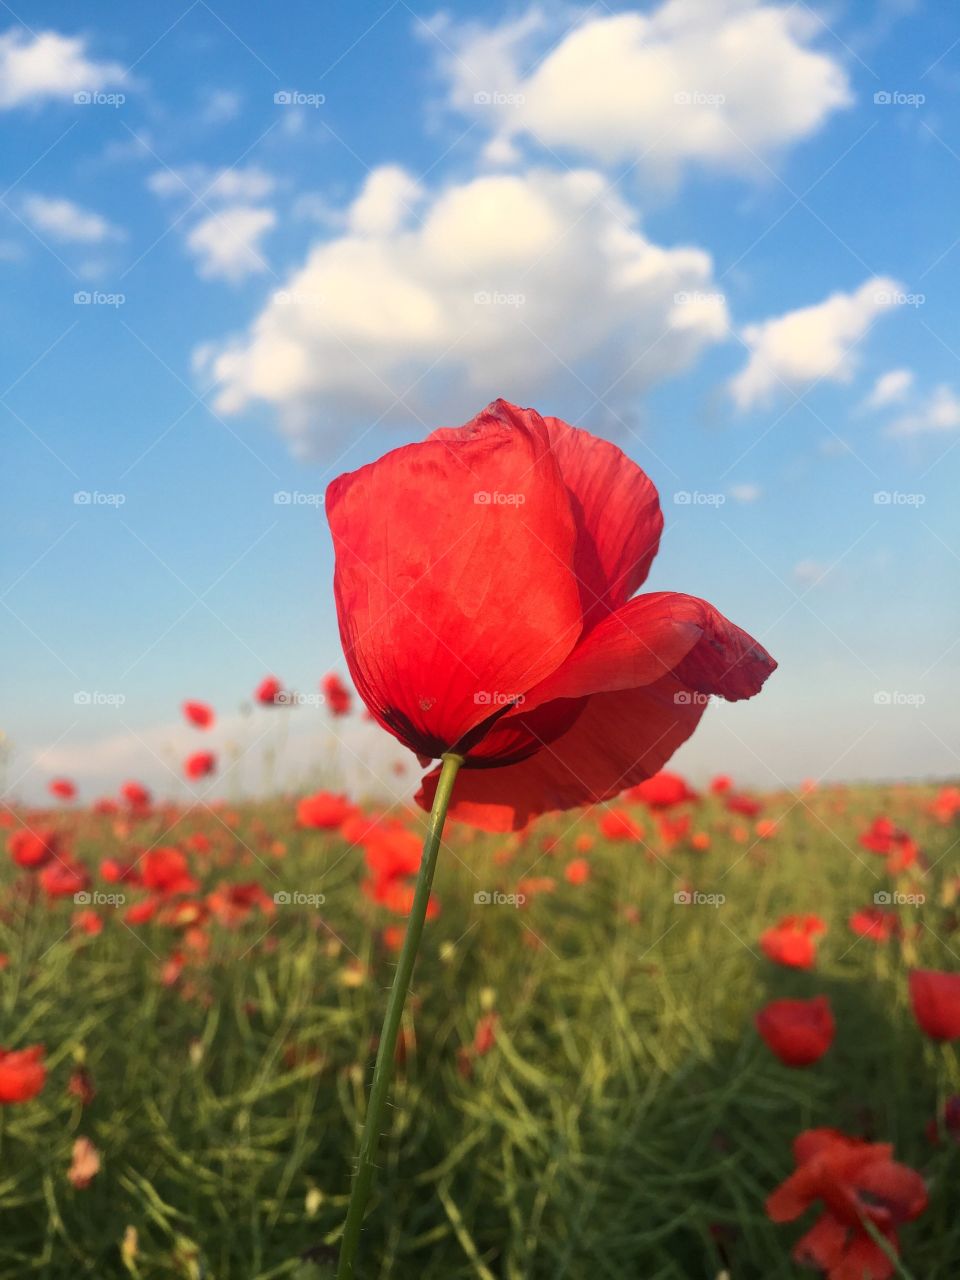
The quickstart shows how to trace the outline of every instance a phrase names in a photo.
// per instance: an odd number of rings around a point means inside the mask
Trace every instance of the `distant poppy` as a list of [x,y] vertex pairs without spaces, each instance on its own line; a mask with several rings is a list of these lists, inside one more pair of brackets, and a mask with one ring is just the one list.
[[626,809],[616,809],[606,809],[600,821],[600,830],[605,839],[612,841],[641,840],[644,834],[643,829]]
[[774,926],[764,931],[760,938],[760,947],[768,958],[784,966],[803,969],[812,968],[816,958],[816,938],[826,932],[826,923],[817,915],[790,915],[783,918]]
[[160,894],[194,893],[199,886],[190,875],[187,859],[181,851],[172,846],[160,846],[149,850],[144,854],[140,864],[142,880],[146,888]]
[[48,788],[50,794],[59,799],[70,800],[76,797],[77,791],[76,785],[71,780],[63,778],[58,778],[50,781]]
[[[334,586],[341,637],[354,686],[379,723],[419,755],[431,760],[453,750],[465,758],[449,811],[458,818],[489,830],[520,830],[539,813],[598,803],[654,775],[696,727],[711,694],[737,700],[755,695],[776,664],[759,644],[701,599],[662,591],[630,599],[645,579],[659,543],[662,521],[655,488],[643,472],[614,445],[561,422],[499,400],[462,428],[436,430],[424,443],[404,446],[328,485],[326,505],[337,559]],[[430,808],[439,770],[425,777],[417,802]]]
[[254,700],[262,705],[277,705],[283,701],[283,683],[273,675],[269,675],[262,680],[254,691]]
[[788,1066],[801,1067],[813,1064],[823,1056],[832,1044],[835,1032],[835,1023],[828,998],[822,995],[807,999],[778,999],[769,1002],[760,1009],[755,1017],[756,1026],[762,1038],[773,1053]]
[[919,857],[919,848],[907,832],[899,828],[887,817],[880,817],[874,820],[869,830],[859,837],[859,842],[862,847],[887,859],[887,872],[892,875],[900,874],[916,863]]
[[185,776],[191,780],[198,780],[213,773],[216,767],[216,757],[212,752],[200,751],[190,755],[184,763]]
[[297,804],[296,815],[298,826],[321,830],[336,830],[356,808],[344,796],[322,791],[302,798]]
[[144,785],[136,781],[129,781],[122,784],[120,791],[123,798],[132,809],[145,809],[149,807],[152,801],[151,793]]
[[960,788],[953,786],[944,786],[939,792],[930,806],[930,813],[942,823],[950,823],[960,811]]
[[75,862],[64,859],[60,859],[46,865],[39,873],[39,883],[49,898],[72,897],[88,889],[90,884],[90,877],[85,867]]
[[585,883],[589,880],[591,873],[590,863],[585,859],[575,859],[568,863],[564,871],[565,878],[571,885],[581,885]]
[[98,936],[102,931],[104,926],[102,917],[95,911],[91,910],[82,910],[74,914],[72,923],[74,928],[90,936]]
[[756,817],[762,811],[763,805],[759,800],[744,794],[728,794],[725,799],[725,807],[729,812],[750,818]]
[[886,911],[881,908],[865,908],[853,913],[848,920],[849,928],[858,936],[868,938],[877,943],[887,942],[901,933],[899,917],[895,911]]
[[11,833],[6,846],[14,863],[22,868],[34,870],[43,867],[57,855],[59,844],[59,837],[56,831],[48,828],[34,829],[25,827]]
[[690,789],[684,778],[677,774],[665,771],[661,771],[628,791],[629,798],[643,803],[653,810],[665,810],[689,801],[695,801],[699,798],[696,792]]
[[886,1251],[872,1237],[867,1224],[897,1253],[899,1225],[917,1218],[927,1207],[927,1192],[922,1178],[916,1171],[893,1160],[893,1148],[890,1144],[865,1142],[828,1128],[803,1131],[793,1142],[796,1170],[768,1198],[765,1211],[774,1223],[794,1221],[816,1202],[822,1202],[823,1214],[797,1243],[792,1253],[796,1262],[818,1268],[831,1280],[889,1280],[896,1270]]
[[960,1037],[960,974],[948,973],[929,970],[913,970],[909,975],[909,989],[914,1015],[918,1024],[927,1035],[936,1040],[948,1041]]
[[185,719],[192,725],[202,730],[208,729],[213,725],[215,717],[213,709],[207,704],[199,701],[188,700],[182,703],[182,709]]
[[717,775],[711,780],[709,788],[712,794],[719,795],[723,795],[731,791],[733,786],[733,779],[727,775]]
[[338,717],[345,715],[350,711],[352,700],[351,693],[337,673],[328,673],[321,682],[321,688],[327,706],[333,716]]
[[0,1104],[11,1104],[29,1101],[40,1093],[45,1083],[46,1071],[42,1061],[45,1052],[43,1046],[35,1046],[18,1051],[8,1051],[0,1048]]

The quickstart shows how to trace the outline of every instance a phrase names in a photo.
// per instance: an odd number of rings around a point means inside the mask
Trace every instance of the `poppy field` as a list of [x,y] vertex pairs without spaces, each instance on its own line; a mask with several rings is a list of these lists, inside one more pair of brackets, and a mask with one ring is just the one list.
[[[960,1261],[954,1190],[960,1156],[960,980],[956,974],[958,790],[931,786],[852,787],[808,785],[794,793],[752,794],[722,775],[702,790],[663,772],[606,804],[544,817],[521,832],[490,833],[448,824],[397,1047],[389,1116],[358,1262],[362,1277],[667,1280],[796,1277],[804,1260],[834,1279],[954,1277]],[[50,808],[5,813],[0,971],[0,1277],[317,1277],[333,1274],[376,1041],[410,903],[425,819],[420,810],[362,805],[331,791],[254,803],[162,804],[136,783],[95,804],[80,804],[68,779],[54,779]],[[199,729],[206,710],[188,703],[183,712]]]

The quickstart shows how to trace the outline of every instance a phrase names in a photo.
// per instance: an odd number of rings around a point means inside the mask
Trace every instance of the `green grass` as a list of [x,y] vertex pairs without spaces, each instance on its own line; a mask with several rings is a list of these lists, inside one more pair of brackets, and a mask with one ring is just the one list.
[[[956,875],[955,831],[924,815],[929,788],[846,792],[840,813],[836,793],[771,799],[765,815],[787,814],[773,840],[740,845],[724,834],[731,822],[715,803],[699,807],[694,825],[713,834],[710,852],[646,853],[642,846],[596,842],[590,883],[573,888],[561,876],[576,833],[595,829],[595,817],[545,822],[505,865],[494,856],[518,843],[450,830],[435,884],[442,915],[427,926],[406,1021],[407,1056],[398,1076],[359,1268],[362,1279],[712,1280],[726,1270],[734,1280],[774,1280],[801,1275],[788,1256],[802,1226],[773,1226],[764,1217],[764,1198],[791,1170],[790,1139],[803,1128],[824,1124],[895,1143],[898,1158],[920,1169],[930,1182],[930,1208],[903,1232],[902,1277],[953,1280],[960,1270],[960,1231],[952,1188],[960,1171],[960,1149],[949,1140],[933,1147],[923,1133],[939,1102],[960,1088],[955,1052],[927,1043],[911,1018],[905,981],[910,964],[956,970],[959,952],[949,888]],[[221,853],[193,860],[208,888],[224,876],[327,897],[322,909],[280,906],[273,921],[258,915],[234,931],[214,926],[210,955],[168,988],[159,979],[177,933],[156,923],[132,931],[108,908],[103,935],[90,939],[68,932],[73,903],[31,905],[12,890],[13,868],[5,870],[0,945],[10,964],[0,975],[0,1045],[46,1044],[50,1076],[33,1102],[0,1109],[0,1280],[201,1277],[254,1280],[312,1274],[300,1255],[336,1245],[392,959],[380,938],[389,917],[359,892],[363,857],[335,838],[293,829],[291,805],[239,809],[233,835],[213,815],[188,814],[164,844],[201,829],[220,841]],[[921,881],[925,905],[902,909],[909,942],[880,946],[850,933],[846,918],[888,885],[881,860],[857,848],[856,834],[881,811],[909,827],[933,868]],[[753,1032],[753,1012],[768,997],[829,994],[838,1024],[836,1043],[820,1064],[800,1072],[779,1065]],[[759,954],[756,938],[782,913],[816,910],[830,923],[813,973],[780,970]],[[121,848],[106,818],[74,817],[77,853],[92,865]],[[558,881],[523,909],[474,903],[477,890],[511,890],[530,873]],[[85,1191],[65,1179],[73,1142],[81,1133],[97,1144],[104,1167]],[[457,1063],[484,1009],[499,1013],[497,1046],[464,1075]],[[85,1109],[65,1091],[72,1068],[82,1059],[93,1077],[97,1098]],[[673,896],[685,881],[727,899],[720,907],[676,905]],[[137,1232],[136,1257],[125,1266],[120,1248],[128,1227]],[[148,823],[134,837],[142,848],[163,829]],[[282,859],[265,850],[272,838],[288,844]],[[556,851],[543,853],[543,836],[560,836]]]

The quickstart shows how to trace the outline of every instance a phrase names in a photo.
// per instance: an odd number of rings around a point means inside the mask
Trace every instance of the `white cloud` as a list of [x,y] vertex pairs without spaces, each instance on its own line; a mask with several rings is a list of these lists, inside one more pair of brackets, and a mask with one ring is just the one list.
[[800,585],[809,589],[818,586],[830,572],[830,566],[825,566],[813,560],[805,560],[800,562],[794,567],[793,576]]
[[121,238],[123,233],[98,213],[85,209],[68,199],[48,197],[40,195],[29,195],[24,198],[21,206],[24,219],[41,235],[63,242],[91,244]]
[[371,172],[361,192],[349,209],[348,218],[350,230],[361,235],[388,235],[397,230],[422,196],[421,188],[404,169],[396,165],[384,165]]
[[216,169],[195,163],[177,170],[168,168],[155,171],[147,177],[147,187],[155,195],[192,201],[201,199],[205,204],[259,201],[272,194],[276,185],[273,176],[258,167]]
[[731,497],[737,502],[745,504],[751,503],[755,501],[761,496],[762,490],[758,485],[751,483],[741,483],[730,487],[729,492]]
[[187,235],[187,247],[198,258],[198,273],[205,278],[219,278],[235,283],[251,275],[268,270],[261,247],[261,240],[276,223],[276,215],[272,210],[243,205],[227,207],[199,221]]
[[0,109],[38,103],[46,99],[71,99],[79,91],[100,91],[111,85],[124,83],[125,70],[117,63],[95,61],[87,56],[85,39],[78,37],[68,37],[53,31],[30,32],[22,28],[12,28],[0,35]]
[[940,384],[918,408],[905,414],[890,425],[886,435],[904,437],[922,434],[952,432],[960,429],[960,396],[948,385]]
[[229,122],[237,117],[240,113],[243,101],[241,95],[237,91],[222,89],[215,89],[207,91],[200,115],[201,123],[213,126]]
[[847,76],[838,60],[812,47],[824,27],[805,6],[781,6],[749,0],[669,0],[648,12],[588,13],[564,35],[564,13],[549,17],[536,7],[520,19],[489,29],[442,19],[430,28],[448,52],[443,64],[453,106],[490,123],[496,145],[487,157],[495,161],[512,138],[525,137],[535,144],[570,149],[607,163],[642,159],[648,164],[677,164],[692,161],[738,168],[754,168],[758,157],[813,134],[833,111],[852,102]]
[[910,370],[903,367],[889,371],[878,377],[863,404],[863,408],[871,410],[880,409],[904,399],[914,383],[914,373]]
[[283,428],[306,448],[323,432],[392,414],[394,420],[459,421],[498,395],[572,416],[602,412],[598,400],[619,414],[650,384],[688,367],[705,345],[727,336],[728,328],[724,296],[712,291],[712,259],[698,247],[659,247],[641,235],[632,210],[592,171],[485,176],[440,190],[426,202],[418,225],[397,221],[404,211],[396,192],[411,190],[391,169],[388,180],[374,173],[349,214],[352,229],[315,245],[302,267],[283,283],[244,336],[200,355],[220,385],[218,409],[233,413],[259,399],[277,407]]
[[751,352],[746,367],[730,381],[730,390],[739,408],[746,409],[769,402],[779,391],[800,391],[805,385],[822,380],[848,382],[855,369],[855,347],[879,314],[898,304],[903,295],[901,286],[893,280],[875,276],[851,294],[835,293],[820,303],[793,311],[746,327],[741,336]]

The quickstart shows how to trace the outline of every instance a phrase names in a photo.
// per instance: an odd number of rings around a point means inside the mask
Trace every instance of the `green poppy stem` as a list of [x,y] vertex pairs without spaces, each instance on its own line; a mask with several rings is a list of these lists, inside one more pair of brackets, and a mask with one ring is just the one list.
[[357,1168],[352,1187],[340,1249],[337,1280],[355,1280],[354,1264],[363,1224],[363,1220],[374,1177],[376,1153],[383,1125],[395,1060],[395,1050],[404,1007],[423,929],[444,825],[454,782],[464,758],[452,753],[441,756],[442,764],[430,817],[411,910],[388,1001],[378,1048],[359,1151]]

